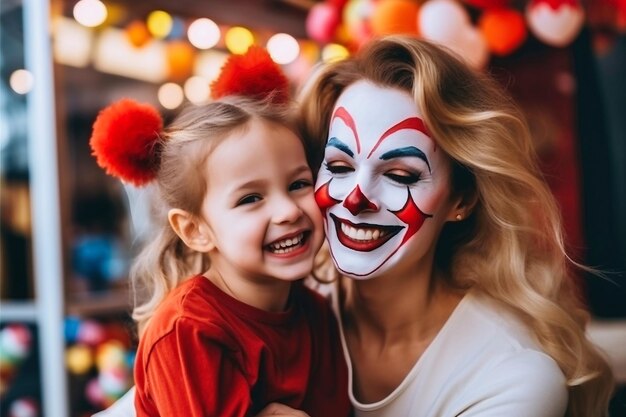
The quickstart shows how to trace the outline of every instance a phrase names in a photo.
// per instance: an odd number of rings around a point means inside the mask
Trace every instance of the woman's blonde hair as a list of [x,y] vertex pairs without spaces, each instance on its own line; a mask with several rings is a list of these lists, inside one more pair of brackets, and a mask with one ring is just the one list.
[[322,161],[330,117],[337,99],[346,87],[359,80],[368,80],[378,85],[401,89],[413,96],[435,141],[451,158],[453,167],[452,186],[454,192],[478,199],[471,216],[463,222],[453,222],[446,225],[438,241],[435,262],[455,286],[476,288],[508,305],[526,321],[543,348],[558,364],[566,377],[569,388],[568,417],[605,416],[613,385],[612,374],[606,362],[584,335],[588,316],[576,298],[569,272],[572,267],[582,267],[567,256],[564,248],[559,210],[553,196],[540,175],[528,128],[520,111],[497,83],[485,74],[473,70],[451,54],[428,42],[404,36],[393,36],[373,41],[353,58],[327,65],[304,88],[301,95],[301,134],[309,147],[309,152],[315,167]]
[[207,188],[205,164],[213,149],[224,139],[248,128],[251,120],[258,119],[279,124],[296,132],[292,108],[288,105],[273,104],[271,97],[263,101],[240,97],[229,97],[203,105],[186,107],[161,134],[157,147],[159,164],[152,199],[152,220],[153,234],[136,258],[130,273],[134,299],[133,319],[137,322],[140,334],[156,308],[169,292],[190,276],[204,272],[208,269],[208,260],[204,254],[196,252],[187,247],[170,226],[167,216],[169,209],[178,208],[198,216]]

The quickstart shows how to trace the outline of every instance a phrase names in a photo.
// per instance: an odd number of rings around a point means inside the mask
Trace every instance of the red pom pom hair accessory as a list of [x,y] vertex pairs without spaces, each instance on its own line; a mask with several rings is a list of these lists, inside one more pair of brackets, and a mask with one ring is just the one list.
[[[135,186],[143,186],[155,178],[158,167],[158,149],[159,133],[163,127],[163,121],[157,109],[148,104],[144,104],[128,99],[123,99],[103,109],[99,114],[94,124],[90,144],[98,163],[107,173]],[[279,66],[271,58],[268,52],[262,47],[252,45],[244,55],[231,55],[221,69],[220,76],[211,84],[213,100],[235,95],[252,97],[260,100],[269,99],[275,104],[286,104],[289,100],[289,82]]]
[[128,99],[123,99],[101,110],[94,124],[90,143],[92,154],[96,157],[98,165],[104,169],[107,173],[135,186],[143,186],[155,178],[158,167],[157,146],[159,134],[163,126],[163,121],[158,110],[148,104],[144,104]]
[[285,104],[290,100],[289,87],[289,82],[279,65],[274,62],[266,49],[253,44],[244,55],[231,55],[222,67],[219,76],[211,85],[211,98],[217,99],[227,96],[235,95],[252,97],[260,100],[269,98],[273,104]]

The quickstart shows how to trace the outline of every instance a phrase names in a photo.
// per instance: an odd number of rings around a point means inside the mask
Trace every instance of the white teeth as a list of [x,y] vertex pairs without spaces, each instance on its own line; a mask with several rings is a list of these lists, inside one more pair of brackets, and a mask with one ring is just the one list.
[[353,240],[366,241],[376,240],[383,237],[385,234],[384,230],[367,228],[369,229],[356,228],[348,225],[344,223],[341,223],[341,229],[343,233]]
[[305,234],[302,233],[297,236],[293,238],[287,239],[277,242],[271,244],[270,247],[274,253],[287,253],[295,249],[296,246],[300,244]]

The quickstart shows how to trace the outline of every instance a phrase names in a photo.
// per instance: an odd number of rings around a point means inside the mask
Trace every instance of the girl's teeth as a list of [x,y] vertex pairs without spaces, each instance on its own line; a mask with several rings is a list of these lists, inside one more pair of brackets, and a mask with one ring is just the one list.
[[287,239],[274,243],[270,245],[272,249],[275,253],[286,253],[294,249],[294,247],[301,243],[304,236],[303,232],[297,236],[293,238]]

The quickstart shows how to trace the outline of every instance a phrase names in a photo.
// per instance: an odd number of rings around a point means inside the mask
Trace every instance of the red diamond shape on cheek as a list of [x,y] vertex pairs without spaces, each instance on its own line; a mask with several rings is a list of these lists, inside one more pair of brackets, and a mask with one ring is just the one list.
[[341,202],[341,201],[334,198],[330,195],[329,188],[331,180],[326,183],[316,190],[314,196],[317,204],[325,219],[327,213],[326,213],[329,208]]
[[407,187],[407,200],[404,205],[400,210],[396,211],[388,210],[398,217],[403,223],[407,224],[407,231],[401,243],[401,246],[416,233],[420,229],[426,218],[432,217],[432,215],[423,213],[416,204],[411,196],[410,192]]

